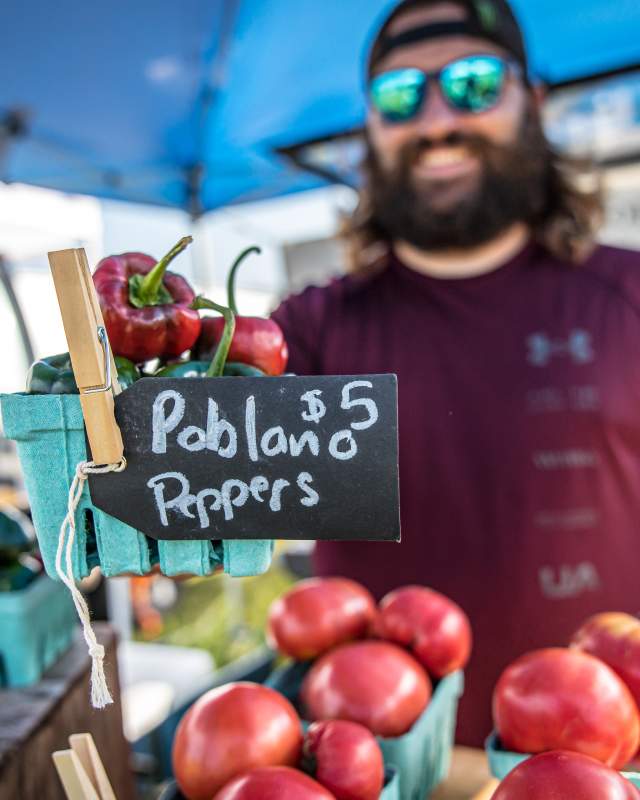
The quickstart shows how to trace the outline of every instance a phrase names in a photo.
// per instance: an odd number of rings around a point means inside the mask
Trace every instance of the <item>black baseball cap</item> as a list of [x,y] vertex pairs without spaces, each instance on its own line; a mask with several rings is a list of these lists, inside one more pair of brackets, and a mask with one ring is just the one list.
[[437,4],[444,0],[403,0],[394,7],[378,22],[377,31],[369,46],[366,62],[368,76],[370,76],[374,65],[395,48],[416,42],[446,36],[463,34],[488,40],[503,48],[521,64],[525,76],[528,72],[528,62],[524,40],[520,26],[509,4],[504,0],[451,0],[458,6],[467,11],[467,18],[438,21],[417,26],[392,36],[388,31],[391,22],[405,12],[413,9]]

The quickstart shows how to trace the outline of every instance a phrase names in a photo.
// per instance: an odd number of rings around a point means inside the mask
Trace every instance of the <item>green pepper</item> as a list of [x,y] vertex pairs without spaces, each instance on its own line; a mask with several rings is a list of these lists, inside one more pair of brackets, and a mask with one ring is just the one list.
[[0,592],[12,591],[25,588],[29,583],[37,577],[41,569],[40,563],[30,554],[34,551],[35,541],[29,534],[25,526],[26,518],[19,512],[7,506],[0,510]]
[[[210,361],[186,361],[167,365],[155,373],[153,377],[181,378],[206,377],[210,366]],[[259,369],[250,365],[238,362],[227,362],[224,366],[222,374],[226,376],[261,377],[266,374]]]
[[141,378],[142,374],[139,368],[130,360],[122,356],[114,356],[114,359],[117,371],[119,385],[122,390],[129,388],[136,381]]
[[8,565],[0,564],[0,592],[18,591],[25,588],[39,575],[38,571],[18,562],[15,562]]
[[34,541],[29,535],[23,523],[24,516],[17,511],[12,511],[8,506],[5,510],[0,510],[0,562],[11,562],[16,561],[21,554],[32,551],[34,545]]
[[[27,375],[26,386],[26,392],[30,394],[78,394],[78,389],[72,369],[69,353],[63,353],[39,360],[32,364]],[[120,386],[124,390],[141,377],[141,373],[135,364],[126,358],[119,356],[115,356],[115,362]]]

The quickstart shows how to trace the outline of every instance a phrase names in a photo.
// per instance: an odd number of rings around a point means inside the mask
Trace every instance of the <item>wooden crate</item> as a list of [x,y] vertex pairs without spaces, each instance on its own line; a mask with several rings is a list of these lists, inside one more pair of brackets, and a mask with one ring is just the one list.
[[51,757],[53,751],[67,749],[69,735],[79,732],[91,732],[100,753],[118,800],[135,800],[134,780],[129,765],[129,746],[123,735],[119,688],[116,659],[116,635],[109,625],[95,624],[97,639],[106,649],[105,668],[114,703],[103,710],[95,710],[90,706],[89,689],[90,662],[85,641],[79,635],[71,649],[45,673],[41,681],[28,687],[0,690],[0,797],[24,800],[66,800]]

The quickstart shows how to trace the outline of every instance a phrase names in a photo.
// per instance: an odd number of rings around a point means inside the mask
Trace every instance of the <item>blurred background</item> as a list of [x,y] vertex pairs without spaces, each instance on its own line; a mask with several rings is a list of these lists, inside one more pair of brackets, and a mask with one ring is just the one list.
[[[63,0],[53,8],[32,0],[3,7],[0,102],[0,328],[3,357],[0,392],[21,392],[31,360],[67,350],[47,261],[48,250],[85,247],[91,267],[108,254],[137,250],[159,257],[186,233],[194,235],[194,244],[175,264],[200,293],[222,301],[227,268],[244,246],[260,245],[263,255],[249,259],[238,278],[237,304],[244,314],[267,315],[282,297],[311,283],[324,284],[345,269],[338,233],[341,216],[356,205],[363,105],[359,59],[377,16],[391,4],[386,0],[300,0],[200,0],[83,4]],[[110,618],[124,641],[120,653],[127,737],[138,742],[211,680],[217,669],[261,650],[267,605],[291,581],[308,573],[309,542],[280,544],[273,569],[265,576],[232,581],[225,576],[177,581],[163,577],[109,579],[107,587],[97,573],[84,582],[97,618]],[[640,250],[640,4],[635,0],[566,0],[518,0],[513,4],[529,36],[535,73],[548,84],[545,118],[548,134],[557,147],[598,162],[608,198],[602,241]],[[19,466],[10,442],[0,438],[0,498],[28,512]],[[150,686],[156,702],[147,703]]]

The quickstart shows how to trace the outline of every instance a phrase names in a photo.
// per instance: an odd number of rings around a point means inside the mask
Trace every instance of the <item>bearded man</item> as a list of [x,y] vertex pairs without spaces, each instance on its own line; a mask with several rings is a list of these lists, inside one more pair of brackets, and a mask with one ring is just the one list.
[[520,653],[543,646],[564,645],[586,616],[602,610],[640,611],[640,257],[635,253],[596,245],[595,234],[602,217],[599,199],[576,166],[553,152],[542,130],[539,91],[530,78],[524,44],[516,19],[504,0],[404,1],[392,11],[373,40],[367,64],[368,109],[363,190],[346,232],[353,271],[325,288],[311,288],[285,301],[275,313],[291,348],[290,370],[299,374],[394,373],[398,375],[402,543],[319,542],[314,553],[316,574],[349,576],[367,585],[378,597],[398,585],[424,584],[448,595],[467,611],[474,631],[474,651],[466,673],[466,691],[460,708],[458,741],[479,746],[491,729],[491,691],[502,669]]

